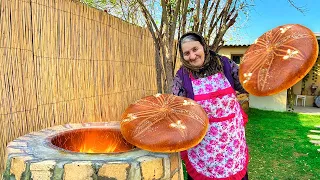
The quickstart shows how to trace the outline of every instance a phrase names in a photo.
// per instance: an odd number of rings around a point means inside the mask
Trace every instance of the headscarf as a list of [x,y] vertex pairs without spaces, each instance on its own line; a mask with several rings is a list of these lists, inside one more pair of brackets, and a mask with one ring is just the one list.
[[[223,69],[222,64],[218,55],[214,52],[209,49],[209,47],[205,41],[205,39],[199,34],[195,32],[189,32],[181,36],[179,43],[179,49],[182,63],[185,68],[195,76],[195,78],[201,78],[209,76],[215,74],[219,72],[223,72]],[[189,62],[184,59],[182,50],[181,45],[182,47],[182,41],[183,41],[185,37],[189,36],[189,35],[193,36],[196,40],[200,42],[204,49],[204,56],[205,54],[203,66],[199,67],[196,67],[192,66]]]

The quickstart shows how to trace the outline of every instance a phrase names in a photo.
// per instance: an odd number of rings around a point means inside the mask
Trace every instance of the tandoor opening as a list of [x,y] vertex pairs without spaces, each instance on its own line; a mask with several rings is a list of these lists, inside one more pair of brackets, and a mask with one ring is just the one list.
[[75,152],[88,153],[114,153],[125,152],[130,150],[134,148],[134,146],[128,143],[123,137],[119,129],[105,128],[87,128],[89,129],[83,128],[85,129],[78,129],[64,132],[56,136],[51,139],[51,143],[56,146],[63,149]]

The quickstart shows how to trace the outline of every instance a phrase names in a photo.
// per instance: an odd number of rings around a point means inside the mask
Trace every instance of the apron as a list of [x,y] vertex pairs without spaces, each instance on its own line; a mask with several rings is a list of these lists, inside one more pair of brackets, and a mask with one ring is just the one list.
[[218,73],[211,76],[203,78],[195,79],[190,75],[194,93],[194,100],[201,105],[208,115],[210,124],[207,132],[203,140],[196,146],[186,151],[181,152],[181,157],[185,162],[188,173],[193,179],[203,180],[208,179],[228,180],[235,179],[233,180],[241,179],[246,175],[248,162],[248,152],[245,137],[245,129],[244,127],[247,121],[247,116],[242,109],[236,97],[236,93],[225,76],[221,73]]

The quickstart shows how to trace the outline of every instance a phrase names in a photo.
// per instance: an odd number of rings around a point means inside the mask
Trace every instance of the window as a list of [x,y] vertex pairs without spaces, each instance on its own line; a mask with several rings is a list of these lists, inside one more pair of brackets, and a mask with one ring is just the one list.
[[236,64],[240,64],[240,62],[242,58],[243,55],[241,54],[233,54],[232,53],[231,58]]

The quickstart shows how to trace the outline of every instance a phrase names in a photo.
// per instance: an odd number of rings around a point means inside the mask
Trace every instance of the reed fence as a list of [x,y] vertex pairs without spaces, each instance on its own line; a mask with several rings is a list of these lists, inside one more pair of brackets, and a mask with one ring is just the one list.
[[156,77],[154,59],[154,49],[152,37],[146,29],[132,25],[98,10],[88,7],[81,3],[69,0],[1,0],[0,5],[0,120],[0,172],[3,172],[5,161],[5,153],[7,143],[24,134],[55,125],[76,122],[107,121],[117,121],[122,113],[129,104],[144,96],[156,93]]

